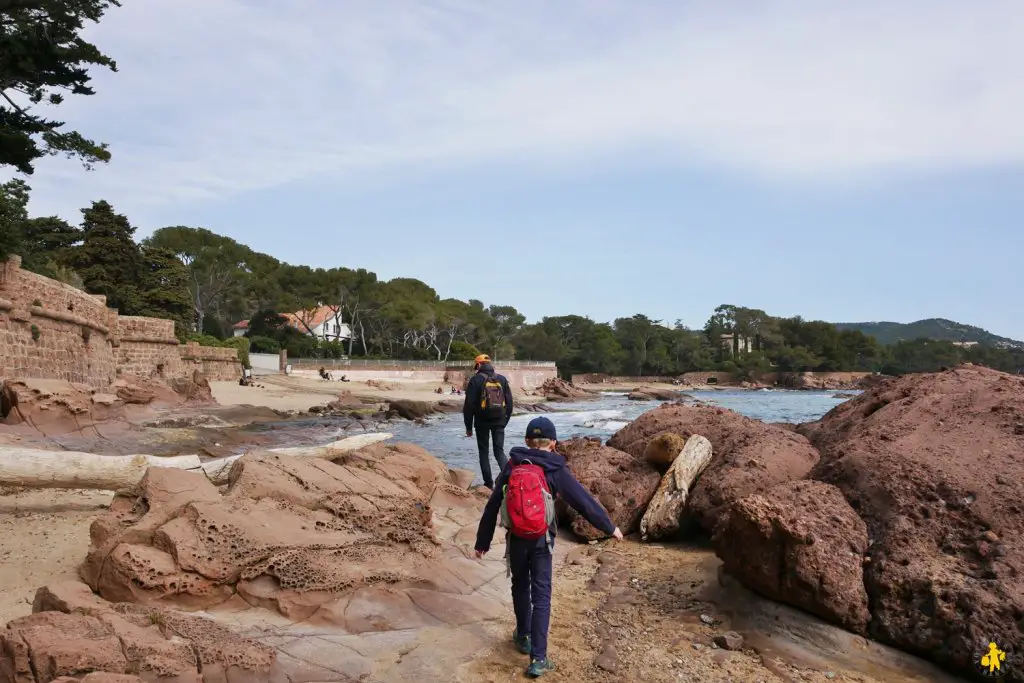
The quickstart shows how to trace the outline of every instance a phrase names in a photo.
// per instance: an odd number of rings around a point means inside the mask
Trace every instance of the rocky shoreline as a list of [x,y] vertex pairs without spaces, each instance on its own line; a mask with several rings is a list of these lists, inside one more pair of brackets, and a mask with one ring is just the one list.
[[[889,380],[844,403],[816,423],[794,426],[768,425],[721,408],[687,403],[672,395],[607,440],[575,439],[561,444],[570,468],[631,539],[607,546],[586,522],[560,507],[560,521],[573,533],[558,548],[564,588],[556,588],[554,648],[566,657],[565,680],[661,680],[867,681],[955,680],[900,652],[871,645],[860,655],[820,643],[863,637],[925,657],[958,675],[977,678],[979,658],[991,638],[1005,653],[1003,681],[1024,682],[1020,627],[1024,613],[1021,497],[1024,492],[1024,379],[967,365],[946,372]],[[379,444],[322,459],[253,450],[235,462],[222,487],[191,471],[152,467],[136,488],[120,491],[93,521],[76,576],[39,587],[30,615],[14,619],[0,634],[0,682],[285,681],[405,680],[415,665],[469,682],[507,679],[509,654],[503,649],[510,610],[500,547],[482,564],[467,557],[486,491],[469,488],[473,473],[451,469],[421,448],[401,444]],[[314,415],[346,415],[363,427],[460,410],[460,402],[387,401],[385,408],[344,395]],[[69,405],[34,393],[38,415]],[[158,422],[142,431],[211,428]],[[785,631],[771,625],[768,612],[789,621]],[[420,654],[389,659],[388,648]],[[30,415],[27,386],[17,403]],[[809,645],[801,630],[818,634],[819,645]],[[711,550],[680,544],[702,538]],[[207,647],[211,635],[231,647]],[[737,600],[746,589],[762,598]],[[657,507],[657,523],[643,524]]]

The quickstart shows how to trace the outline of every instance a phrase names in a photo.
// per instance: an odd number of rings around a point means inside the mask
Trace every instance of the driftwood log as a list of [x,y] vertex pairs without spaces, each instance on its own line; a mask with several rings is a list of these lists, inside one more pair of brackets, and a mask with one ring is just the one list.
[[[115,456],[69,451],[51,451],[0,446],[0,484],[36,488],[89,489],[114,491],[133,486],[139,482],[149,467],[167,467],[204,472],[214,484],[226,484],[231,467],[242,454],[204,462],[196,455],[162,457],[142,454]],[[272,452],[300,457],[316,457],[329,459],[335,455],[389,439],[393,436],[386,433],[370,433],[348,437],[323,446],[269,449]]]
[[643,540],[653,540],[666,537],[678,531],[688,496],[689,490],[693,483],[710,462],[712,457],[712,445],[708,439],[700,435],[693,435],[687,441],[683,449],[673,461],[668,471],[664,476],[641,521],[640,529]]

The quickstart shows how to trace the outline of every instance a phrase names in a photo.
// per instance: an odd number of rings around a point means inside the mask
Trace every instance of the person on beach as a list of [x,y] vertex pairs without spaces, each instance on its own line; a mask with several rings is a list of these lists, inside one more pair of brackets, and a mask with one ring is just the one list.
[[556,452],[557,436],[555,425],[543,416],[530,421],[526,431],[526,448],[516,447],[511,450],[509,464],[502,468],[479,523],[475,545],[475,557],[480,560],[489,551],[499,514],[506,530],[506,560],[511,579],[516,628],[512,637],[519,652],[530,655],[531,660],[525,674],[534,679],[556,668],[547,652],[552,584],[552,555],[557,527],[554,510],[554,499],[558,496],[596,528],[619,540],[624,537],[599,503],[573,476],[566,467],[566,460]]
[[467,438],[471,438],[475,427],[482,478],[487,488],[493,488],[494,483],[492,477],[488,447],[490,441],[493,445],[494,455],[499,467],[499,471],[504,469],[507,462],[504,450],[504,430],[513,413],[513,399],[510,387],[505,377],[496,373],[489,356],[482,354],[476,357],[474,368],[476,372],[467,384],[463,411]]

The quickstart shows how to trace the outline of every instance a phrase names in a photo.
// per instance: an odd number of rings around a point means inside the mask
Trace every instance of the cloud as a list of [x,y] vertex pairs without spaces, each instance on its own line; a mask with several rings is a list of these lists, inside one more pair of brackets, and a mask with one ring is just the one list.
[[315,179],[347,178],[419,168],[464,167],[482,163],[577,164],[620,154],[642,154],[690,166],[716,167],[784,182],[814,182],[912,172],[1020,164],[1024,157],[1024,129],[1018,121],[1024,98],[1024,5],[1014,0],[924,0],[844,2],[805,0],[738,2],[595,0],[484,2],[469,0],[130,0],[90,32],[95,41],[118,61],[120,73],[97,76],[97,96],[68,102],[59,115],[81,131],[111,143],[114,161],[92,175],[65,161],[48,160],[33,179],[37,209],[70,213],[90,199],[105,195],[129,213]]

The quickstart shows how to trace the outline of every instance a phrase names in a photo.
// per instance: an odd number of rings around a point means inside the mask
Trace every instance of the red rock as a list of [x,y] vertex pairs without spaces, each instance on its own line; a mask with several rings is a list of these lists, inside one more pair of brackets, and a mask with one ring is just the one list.
[[807,430],[823,455],[811,476],[836,485],[867,525],[872,543],[864,581],[873,608],[869,634],[884,642],[924,654],[939,663],[966,674],[973,672],[977,656],[992,639],[1007,652],[1005,681],[1024,682],[1024,649],[1018,647],[1024,622],[1024,454],[1024,441],[1014,428],[1024,414],[1024,378],[974,366],[962,366],[949,371],[892,379],[836,408]]
[[725,570],[751,589],[771,599],[803,609],[857,633],[865,634],[869,617],[868,600],[863,581],[863,556],[867,549],[867,534],[865,525],[834,486],[815,481],[796,481],[782,484],[764,493],[747,497],[733,503],[719,519],[713,537],[716,552],[723,561]]
[[664,404],[645,413],[611,437],[607,445],[641,458],[654,438],[667,432],[679,435],[684,441],[694,434],[705,436],[712,443],[713,455],[711,463],[691,488],[688,509],[707,533],[712,532],[719,516],[727,505],[747,495],[766,491],[777,484],[805,477],[820,456],[805,437],[788,430],[745,417],[732,411],[714,407]]

